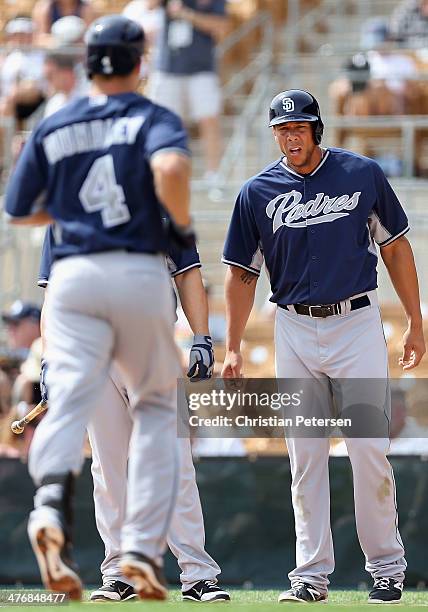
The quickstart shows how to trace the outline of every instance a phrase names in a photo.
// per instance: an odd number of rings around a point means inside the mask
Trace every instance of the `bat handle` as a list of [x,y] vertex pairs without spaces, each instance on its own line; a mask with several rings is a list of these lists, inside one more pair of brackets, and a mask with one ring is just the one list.
[[24,430],[26,425],[47,408],[47,401],[42,401],[26,415],[22,419],[14,421],[11,425],[11,429],[13,433],[17,434],[21,434]]
[[25,426],[27,422],[24,417],[24,419],[14,421],[11,425],[11,429],[13,433],[17,434],[21,434],[24,430]]

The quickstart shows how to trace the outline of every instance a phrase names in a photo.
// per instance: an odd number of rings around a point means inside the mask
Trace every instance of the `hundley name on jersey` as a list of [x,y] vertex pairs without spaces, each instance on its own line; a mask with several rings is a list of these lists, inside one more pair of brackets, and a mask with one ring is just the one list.
[[43,139],[43,146],[49,163],[53,164],[65,158],[76,154],[104,149],[112,145],[119,145],[126,144],[131,145],[135,143],[138,133],[145,119],[142,115],[133,117],[123,117],[116,119],[99,119],[71,124],[57,129]]
[[352,210],[356,208],[358,204],[361,192],[356,192],[351,196],[346,194],[339,196],[330,197],[322,192],[317,194],[315,198],[307,201],[306,203],[301,203],[303,195],[299,191],[293,190],[287,193],[280,194],[270,201],[266,207],[266,213],[268,217],[273,219],[273,234],[282,226],[292,227],[303,227],[310,225],[331,222],[342,217],[348,216],[350,212],[343,212]]

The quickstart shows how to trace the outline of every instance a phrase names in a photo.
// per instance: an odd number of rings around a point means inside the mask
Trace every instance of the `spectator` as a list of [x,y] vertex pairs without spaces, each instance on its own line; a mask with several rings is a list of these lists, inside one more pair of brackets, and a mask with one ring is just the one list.
[[0,348],[0,383],[1,411],[3,414],[8,412],[12,405],[12,389],[14,381],[19,374],[22,362],[26,357],[28,353],[28,348],[13,349],[3,345]]
[[36,339],[40,337],[40,322],[41,310],[37,305],[27,302],[17,301],[12,304],[10,310],[2,314],[2,321],[6,326],[8,347],[11,349],[26,349],[28,350]]
[[370,68],[370,80],[376,96],[376,88],[385,87],[391,109],[396,114],[413,114],[415,99],[420,95],[419,86],[416,80],[418,76],[418,71],[415,61],[408,55],[397,50],[393,42],[386,22],[381,17],[367,21],[363,27],[361,43],[363,48],[367,50],[367,55]]
[[391,33],[396,41],[407,47],[422,47],[427,45],[428,41],[428,0],[403,0],[396,8],[392,14],[391,21]]
[[215,42],[224,32],[227,22],[225,11],[225,0],[166,0],[165,21],[158,55],[155,62],[156,70],[149,79],[148,95],[155,101],[177,112],[182,118],[194,121],[198,124],[203,148],[207,180],[214,183],[220,160],[222,147],[219,117],[221,110],[221,91],[215,63]]
[[83,19],[77,16],[71,15],[60,18],[52,25],[51,32],[55,48],[56,47],[66,47],[71,45],[82,44],[84,39],[84,34],[86,29],[86,25]]
[[0,364],[0,419],[9,412],[11,405],[11,382],[6,372],[1,369],[1,362]]
[[344,64],[344,75],[333,81],[329,89],[329,94],[332,99],[336,113],[342,115],[364,115],[368,114],[367,105],[365,101],[365,92],[369,78],[369,66],[367,58],[363,53],[357,53]]
[[[40,382],[40,376],[42,352],[42,340],[40,336],[32,343],[26,359],[21,365],[19,374],[14,383],[13,390],[13,402],[15,409],[16,419],[21,419],[27,414],[41,401]],[[35,429],[44,416],[44,412],[27,425],[21,437],[22,446],[21,451],[24,456],[28,455],[28,451]]]
[[22,441],[17,439],[11,431],[10,428],[11,423],[15,420],[15,415],[11,410],[10,414],[5,417],[0,419],[0,457],[13,458],[20,458],[21,456],[20,448],[22,445]]
[[[398,50],[393,42],[387,22],[382,18],[373,18],[364,23],[361,34],[361,43],[362,51],[353,56],[346,64],[346,76],[334,81],[330,88],[330,92],[337,114],[354,116],[425,114],[426,98],[424,87],[418,79],[418,70],[415,61],[408,55]],[[381,150],[369,140],[375,136],[371,129],[357,128],[350,130],[345,128],[338,131],[337,138],[338,146],[344,146],[347,138],[352,136],[360,139],[360,152],[370,157],[375,157],[388,177],[400,176],[404,167],[400,156],[393,150]],[[399,128],[392,124],[386,131],[376,133],[382,137],[399,138]],[[418,133],[415,145],[418,152],[421,146],[420,134]],[[416,154],[415,159],[419,160],[423,156]],[[414,171],[419,172],[418,164]]]
[[75,56],[66,53],[56,52],[52,52],[47,55],[45,62],[45,77],[50,89],[51,95],[45,107],[44,116],[47,117],[57,111],[70,101],[75,98],[86,95],[89,86],[87,80],[79,76],[80,73]]
[[147,77],[148,73],[153,62],[154,51],[158,48],[160,35],[163,26],[164,18],[164,13],[163,9],[159,4],[159,0],[131,0],[123,10],[123,15],[137,22],[143,29],[146,37],[145,54],[145,63],[142,76]]
[[32,15],[36,30],[37,42],[41,45],[50,45],[52,42],[52,27],[57,21],[66,16],[76,16],[81,18],[87,27],[95,18],[95,13],[90,3],[85,0],[37,0],[34,6]]
[[345,65],[346,77],[334,83],[331,90],[338,112],[345,115],[379,115],[412,114],[419,111],[420,104],[416,107],[421,96],[420,88],[416,80],[418,76],[418,71],[415,61],[409,56],[397,50],[392,40],[388,25],[384,19],[376,17],[364,23],[361,34],[361,45],[362,51],[353,56]]
[[39,50],[31,49],[34,27],[31,18],[27,16],[18,16],[7,23],[4,30],[6,41],[6,47],[9,51],[2,64],[0,77],[1,89],[0,114],[4,117],[13,117],[20,122],[30,117],[38,109],[45,99],[42,77],[44,53]]
[[37,338],[32,344],[25,361],[21,364],[19,374],[16,379],[13,386],[13,408],[8,411],[0,420],[0,456],[26,458],[33,434],[36,427],[43,417],[43,413],[26,426],[24,432],[20,435],[16,435],[11,432],[11,425],[13,421],[23,418],[41,399],[39,381],[41,362],[41,338]]

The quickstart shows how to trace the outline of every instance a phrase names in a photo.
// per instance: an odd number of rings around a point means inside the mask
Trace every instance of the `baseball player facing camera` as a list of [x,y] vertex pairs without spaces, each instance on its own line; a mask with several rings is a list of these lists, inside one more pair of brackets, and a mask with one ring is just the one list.
[[27,531],[46,587],[80,600],[82,584],[71,560],[72,497],[74,477],[81,469],[84,434],[108,382],[111,366],[114,362],[127,389],[132,418],[132,433],[130,437],[125,519],[121,532],[121,570],[141,598],[166,599],[167,593],[162,572],[162,560],[178,487],[178,455],[176,431],[176,379],[182,373],[173,334],[174,304],[165,257],[168,246],[162,223],[163,206],[173,218],[177,235],[190,242],[189,191],[190,166],[186,135],[178,116],[137,94],[145,35],[139,25],[123,16],[111,15],[94,22],[87,32],[87,70],[93,84],[91,95],[74,101],[39,124],[24,148],[8,186],[5,208],[14,223],[37,225],[55,222],[55,242],[45,321],[47,372],[50,408],[35,434],[29,456],[29,468],[37,489]]
[[[404,235],[409,229],[406,215],[380,167],[372,160],[345,150],[321,147],[324,126],[317,101],[309,92],[288,89],[274,97],[269,108],[269,123],[282,156],[244,184],[236,200],[222,260],[229,265],[226,277],[227,349],[222,373],[223,377],[241,377],[243,369],[240,343],[253,303],[256,283],[264,259],[270,278],[273,302],[277,304],[275,335],[277,378],[306,379],[325,379],[346,379],[355,390],[354,378],[362,389],[364,378],[384,380],[387,387],[388,358],[376,293],[378,254],[379,250],[408,319],[400,362],[404,371],[416,367],[425,352],[417,276],[411,247]],[[375,580],[368,603],[397,603],[401,597],[406,564],[403,545],[399,534],[393,474],[386,456],[389,438],[348,438],[346,442],[353,472],[356,523],[359,540],[366,559],[366,569]],[[278,596],[281,602],[326,602],[328,594],[328,577],[335,569],[330,523],[328,462],[329,438],[286,437],[292,473],[292,497],[295,515],[297,567],[289,574],[292,588]]]
[[[94,485],[94,500],[96,524],[105,547],[105,557],[101,566],[103,585],[91,593],[90,601],[127,601],[137,597],[132,584],[122,574],[120,567],[120,532],[125,519],[127,478],[128,451],[133,425],[127,391],[116,368],[112,367],[108,380],[88,426],[88,431],[92,454],[92,473]],[[203,517],[192,458],[190,438],[179,439],[179,478],[176,504],[168,536],[168,543],[182,570],[181,578],[183,600],[204,602],[209,601],[226,601],[230,599],[229,594],[218,586],[217,577],[221,569],[205,550],[205,534]],[[212,376],[214,361],[214,353],[208,329],[208,303],[200,271],[201,266],[198,252],[194,246],[186,250],[181,250],[171,247],[167,256],[168,270],[175,283],[185,313],[194,334],[194,341],[190,352],[187,376],[192,380],[198,381]],[[48,287],[52,264],[52,252],[55,242],[53,230],[51,226],[47,231],[43,245],[38,284],[42,288]],[[47,361],[43,359],[40,383],[42,395],[48,401],[48,391],[46,383]],[[44,306],[41,317],[44,322]]]

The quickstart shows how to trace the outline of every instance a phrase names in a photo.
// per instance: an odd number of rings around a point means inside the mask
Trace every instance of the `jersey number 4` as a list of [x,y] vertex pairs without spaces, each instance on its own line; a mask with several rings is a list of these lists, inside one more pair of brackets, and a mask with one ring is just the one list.
[[99,158],[93,163],[83,184],[78,195],[84,209],[87,213],[101,212],[101,216],[104,227],[110,228],[128,222],[131,217],[129,209],[126,203],[123,188],[117,182],[115,173],[113,157],[109,154]]

